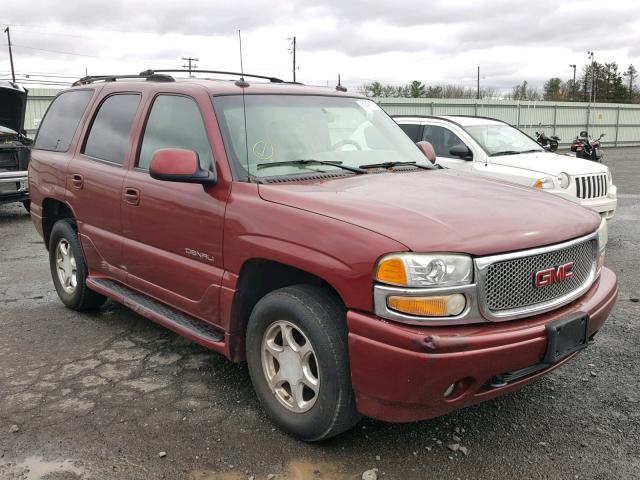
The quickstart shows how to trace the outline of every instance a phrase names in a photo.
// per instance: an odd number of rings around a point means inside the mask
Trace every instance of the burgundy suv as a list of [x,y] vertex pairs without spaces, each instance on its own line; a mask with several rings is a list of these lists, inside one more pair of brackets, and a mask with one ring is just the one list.
[[614,303],[618,289],[615,275],[602,265],[607,237],[606,223],[596,214],[570,202],[531,189],[435,168],[425,156],[429,145],[416,146],[372,100],[337,89],[317,88],[279,81],[175,79],[165,73],[147,71],[135,76],[85,78],[56,97],[40,125],[29,168],[33,220],[48,249],[54,285],[63,303],[74,310],[98,309],[108,298],[236,362],[247,361],[255,391],[274,423],[303,440],[322,440],[352,427],[361,414],[388,421],[405,422],[437,416],[520,388],[573,358],[599,332]]

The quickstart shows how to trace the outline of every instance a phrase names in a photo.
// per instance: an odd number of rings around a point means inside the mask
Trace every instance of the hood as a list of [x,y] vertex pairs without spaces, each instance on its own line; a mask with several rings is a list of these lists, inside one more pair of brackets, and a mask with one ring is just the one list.
[[568,155],[562,155],[550,152],[540,152],[538,153],[531,153],[511,155],[506,155],[495,157],[489,157],[489,163],[536,171],[544,174],[556,176],[564,171],[571,176],[598,173],[605,173],[609,170],[606,165]]
[[12,82],[0,82],[0,125],[20,133],[24,132],[24,124],[26,108],[27,96],[28,91],[22,87]]
[[450,170],[357,175],[336,179],[259,185],[259,193],[264,200],[294,207],[330,217],[368,229],[402,243],[410,250],[418,252],[443,251],[485,255],[531,248],[560,242],[594,232],[601,222],[598,215],[571,202],[535,189],[486,179]]

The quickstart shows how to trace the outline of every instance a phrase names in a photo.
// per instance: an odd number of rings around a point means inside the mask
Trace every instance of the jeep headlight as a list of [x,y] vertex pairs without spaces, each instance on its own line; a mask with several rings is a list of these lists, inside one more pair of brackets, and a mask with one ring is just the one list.
[[544,177],[537,180],[536,181],[533,186],[536,188],[541,189],[550,189],[554,188],[554,183],[552,178],[550,177]]
[[597,232],[598,236],[598,251],[597,264],[598,272],[603,265],[605,257],[606,245],[608,242],[608,228],[606,219],[602,219],[599,227]]
[[470,256],[462,254],[429,254],[399,253],[385,256],[377,264],[374,276],[376,281],[386,284],[409,287],[441,287],[462,285],[471,283],[473,275],[473,263]]
[[566,189],[570,186],[570,176],[565,172],[563,172],[558,175],[558,181],[561,188]]

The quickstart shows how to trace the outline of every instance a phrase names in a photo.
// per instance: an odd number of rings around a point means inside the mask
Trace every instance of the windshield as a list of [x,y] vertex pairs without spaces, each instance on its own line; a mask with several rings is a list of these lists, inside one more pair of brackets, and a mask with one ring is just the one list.
[[[245,95],[245,107],[241,95],[213,97],[213,102],[223,136],[225,147],[237,177],[246,178],[248,172],[251,176],[259,178],[294,175],[322,172],[353,174],[353,169],[360,166],[386,162],[413,162],[431,166],[427,159],[391,118],[371,100],[328,96],[290,95]],[[246,138],[245,125],[244,110],[246,110]]]
[[476,125],[463,127],[474,138],[489,155],[512,154],[517,154],[525,152],[540,151],[544,151],[539,144],[519,130],[509,125],[503,124],[495,125]]

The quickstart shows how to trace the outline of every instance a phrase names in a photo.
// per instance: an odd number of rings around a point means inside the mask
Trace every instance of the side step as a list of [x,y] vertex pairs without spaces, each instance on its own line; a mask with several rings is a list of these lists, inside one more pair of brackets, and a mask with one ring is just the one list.
[[121,284],[108,279],[89,277],[86,282],[90,288],[130,308],[137,313],[150,319],[159,324],[208,348],[224,353],[224,343],[225,337],[224,333],[205,323],[151,298],[135,291]]

